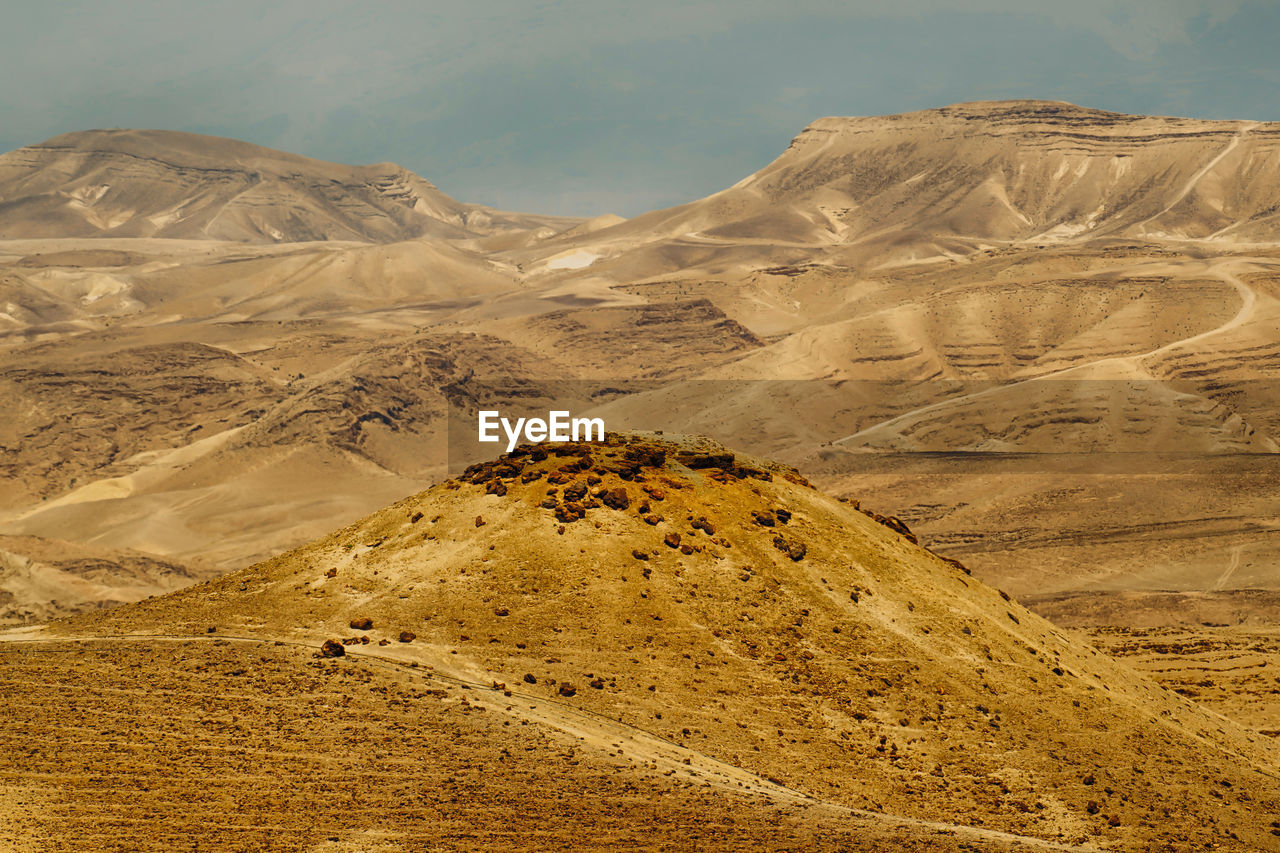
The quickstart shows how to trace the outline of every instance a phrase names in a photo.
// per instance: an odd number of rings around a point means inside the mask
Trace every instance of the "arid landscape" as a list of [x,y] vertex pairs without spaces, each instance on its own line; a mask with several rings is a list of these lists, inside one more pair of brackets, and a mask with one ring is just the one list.
[[[896,116],[817,119],[765,168],[702,200],[625,219],[518,214],[458,201],[399,165],[342,166],[220,138],[162,131],[86,130],[0,154],[0,625],[1,842],[16,850],[384,851],[513,849],[864,850],[1280,850],[1280,123],[1131,116],[1051,101],[972,102]],[[504,450],[474,441],[478,410],[602,417],[610,441]]]

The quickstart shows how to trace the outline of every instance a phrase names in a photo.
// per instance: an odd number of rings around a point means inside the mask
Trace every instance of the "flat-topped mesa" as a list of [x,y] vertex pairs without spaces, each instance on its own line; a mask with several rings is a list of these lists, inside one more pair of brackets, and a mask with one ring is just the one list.
[[[950,251],[990,244],[1102,239],[1280,242],[1280,123],[1134,116],[1049,101],[976,102],[880,117],[826,117],[809,124],[774,162],[725,191],[653,219],[672,232],[683,220],[702,234],[723,239],[770,239],[826,246],[882,241],[889,245],[957,241]],[[642,216],[621,228],[640,229],[647,220]]]
[[1057,133],[1080,137],[1151,143],[1159,140],[1235,134],[1247,129],[1263,133],[1280,133],[1280,125],[1240,120],[1210,120],[1165,116],[1148,116],[1105,111],[1059,101],[1026,100],[964,102],[944,107],[882,116],[828,116],[813,121],[797,136],[797,140],[837,133],[853,134],[892,130],[903,132],[917,132],[927,129],[940,136],[962,133],[977,136],[999,136],[1047,134]]

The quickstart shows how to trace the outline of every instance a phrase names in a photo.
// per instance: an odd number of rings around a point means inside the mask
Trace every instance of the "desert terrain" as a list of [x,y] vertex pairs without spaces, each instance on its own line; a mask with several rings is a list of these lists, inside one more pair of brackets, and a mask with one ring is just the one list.
[[[243,849],[272,849],[257,833],[275,822],[297,836],[284,849],[358,849],[377,822],[360,810],[392,809],[399,823],[379,840],[390,850],[411,849],[436,832],[446,847],[506,838],[512,846],[687,847],[821,849],[1193,849],[1219,844],[1274,849],[1268,824],[1280,806],[1276,743],[1141,675],[972,577],[967,567],[929,552],[900,524],[819,492],[794,469],[736,453],[709,440],[616,434],[607,443],[522,447],[297,550],[180,592],[4,635],[5,673],[30,694],[4,714],[11,739],[27,724],[59,732],[49,754],[8,767],[9,778],[33,804],[13,822],[68,846],[78,822],[93,822],[101,844],[138,849],[138,827],[101,818],[123,777],[165,797],[192,786],[204,808],[232,799]],[[265,773],[261,759],[303,774],[308,761],[324,760],[331,787],[353,806],[305,834],[288,813],[307,788],[260,800],[209,790],[204,778]],[[478,761],[502,764],[448,773],[448,803],[420,777],[400,781],[393,768],[472,748],[422,740],[421,726],[433,720],[467,744],[484,740]],[[517,745],[532,761],[583,755],[584,763],[549,784],[556,792],[591,791],[568,810],[518,796],[519,785],[549,785],[510,753]],[[170,814],[161,800],[154,814],[191,842],[219,847],[218,826]],[[59,768],[92,768],[101,755],[115,771],[49,792]],[[744,834],[720,841],[690,812],[703,805]],[[155,743],[207,744],[208,759],[156,757]],[[89,655],[100,674],[87,688],[56,662]],[[371,750],[369,778],[357,781],[340,742]],[[659,820],[658,837],[626,838],[635,821]],[[685,820],[699,827],[693,836],[661,840]],[[620,826],[595,828],[595,815],[617,812]],[[672,812],[649,817],[641,803],[657,800]],[[502,730],[536,725],[532,742]],[[540,823],[557,817],[566,823],[544,838]],[[110,739],[90,722],[113,719]],[[564,840],[575,824],[591,841]],[[297,730],[321,757],[308,760]],[[62,731],[94,730],[87,740]]]
[[[141,849],[136,821],[165,820],[164,850],[239,798],[238,773],[265,779],[228,842],[200,835],[204,849],[352,850],[479,849],[502,838],[530,847],[692,849],[1275,849],[1280,523],[1280,124],[1131,116],[1038,100],[814,121],[769,165],[713,196],[629,219],[544,217],[459,202],[397,165],[341,166],[224,139],[159,131],[82,131],[0,156],[0,598],[8,742],[25,743],[52,719],[48,745],[12,753],[3,784],[13,792],[0,832],[58,849]],[[609,458],[677,434],[715,438],[772,479],[716,475],[669,457],[629,478],[585,472],[627,492],[628,505],[561,521],[544,479],[464,474],[503,449],[474,441],[477,410],[528,415],[559,409],[602,419],[619,438]],[[808,552],[793,562],[752,519],[762,504],[792,506]],[[413,754],[445,755],[450,738],[469,742],[476,763],[412,777]],[[376,626],[340,658],[310,657],[364,615]],[[396,800],[376,800],[360,766],[379,765]],[[694,539],[690,555],[650,540],[658,529]],[[420,714],[448,736],[423,744],[409,729]],[[302,796],[319,817],[314,832],[289,822]],[[173,824],[175,799],[200,801],[204,816]],[[671,480],[665,509],[635,489]],[[664,520],[649,526],[633,508],[646,499]],[[548,795],[534,803],[517,796],[521,778]],[[82,767],[67,794],[56,767]],[[263,711],[229,697],[271,696]],[[705,516],[718,533],[686,527]]]

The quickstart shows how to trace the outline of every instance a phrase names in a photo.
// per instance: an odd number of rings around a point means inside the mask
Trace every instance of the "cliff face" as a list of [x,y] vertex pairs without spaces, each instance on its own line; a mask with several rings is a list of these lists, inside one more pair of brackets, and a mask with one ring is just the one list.
[[387,242],[425,236],[456,239],[530,229],[559,230],[578,221],[508,214],[458,202],[421,177],[394,164],[346,167],[232,140],[177,132],[141,130],[106,130],[68,134],[0,156],[0,238],[113,236],[232,240],[257,243],[344,240]]

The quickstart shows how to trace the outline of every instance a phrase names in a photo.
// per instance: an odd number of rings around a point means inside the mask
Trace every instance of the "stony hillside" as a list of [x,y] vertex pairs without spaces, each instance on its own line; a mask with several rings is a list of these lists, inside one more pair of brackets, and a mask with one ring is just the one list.
[[[1232,849],[1280,849],[1266,825],[1280,807],[1273,745],[1175,695],[1065,634],[951,562],[920,548],[904,525],[826,496],[789,468],[742,456],[707,441],[614,437],[609,444],[519,448],[294,552],[178,593],[50,627],[58,635],[242,636],[300,643],[329,654],[377,656],[493,688],[473,694],[513,709],[533,700],[548,725],[573,729],[582,712],[690,751],[689,760],[742,769],[808,795],[843,806],[1123,850],[1219,844]],[[619,756],[648,760],[617,742]]]

